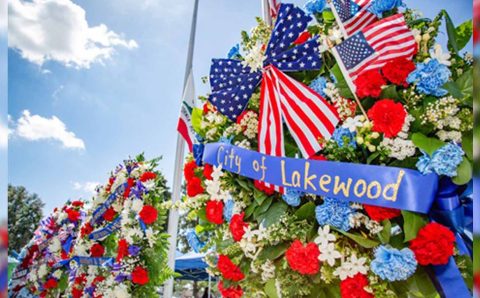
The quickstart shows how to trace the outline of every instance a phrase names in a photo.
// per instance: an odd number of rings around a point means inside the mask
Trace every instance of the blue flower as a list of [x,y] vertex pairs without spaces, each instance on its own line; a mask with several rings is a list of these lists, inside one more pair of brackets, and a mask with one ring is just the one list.
[[233,136],[229,137],[225,137],[224,136],[220,137],[219,141],[220,143],[224,143],[230,145],[232,145]]
[[424,174],[428,174],[434,172],[439,175],[444,175],[449,177],[453,177],[457,176],[457,169],[463,159],[465,153],[461,147],[454,143],[448,143],[435,151],[431,157],[426,153],[424,151],[422,157],[420,157],[416,165],[419,171]]
[[224,216],[227,221],[230,222],[231,218],[233,215],[233,211],[235,204],[233,200],[232,199],[228,199],[225,203],[224,208]]
[[133,256],[137,256],[139,253],[141,249],[139,246],[134,245],[130,245],[128,248],[128,250],[129,254]]
[[371,270],[383,280],[394,281],[406,280],[416,271],[417,263],[413,251],[407,248],[400,250],[383,246],[379,246],[375,252],[375,259],[371,263]]
[[347,128],[341,127],[337,127],[339,128],[336,128],[332,136],[333,140],[341,147],[350,146],[356,149],[357,145],[355,140],[356,136],[356,132],[352,132]]
[[301,202],[301,197],[305,194],[301,191],[300,191],[293,189],[288,188],[287,187],[286,192],[282,197],[283,200],[289,205],[295,207],[299,206]]
[[234,59],[240,57],[241,57],[240,51],[240,47],[239,44],[234,45],[229,51],[227,55],[228,59]]
[[203,165],[203,159],[204,145],[201,143],[196,143],[198,144],[193,144],[193,156],[198,167]]
[[311,14],[322,13],[326,6],[326,0],[310,0],[305,4],[304,9],[309,13]]
[[371,4],[367,11],[369,11],[374,14],[378,17],[381,18],[383,15],[383,13],[391,10],[398,7],[404,7],[405,5],[402,0],[374,0]]
[[327,97],[327,96],[324,91],[324,90],[326,87],[327,81],[323,76],[319,76],[319,77],[312,81],[309,86],[312,89],[323,97]]
[[322,205],[317,206],[315,210],[316,214],[316,218],[320,226],[329,225],[335,227],[344,231],[347,231],[351,228],[349,218],[354,212],[353,208],[350,207],[350,203],[344,200],[325,197]]
[[196,233],[194,229],[189,229],[186,235],[187,241],[189,245],[194,251],[195,252],[197,253],[206,245],[202,242],[201,242]]
[[418,91],[424,94],[437,96],[438,97],[446,95],[449,92],[441,87],[450,79],[451,73],[447,66],[443,64],[439,63],[438,59],[432,59],[427,63],[423,63],[417,64],[416,70],[411,73],[407,78],[407,82],[411,84],[413,83],[417,83],[416,87]]

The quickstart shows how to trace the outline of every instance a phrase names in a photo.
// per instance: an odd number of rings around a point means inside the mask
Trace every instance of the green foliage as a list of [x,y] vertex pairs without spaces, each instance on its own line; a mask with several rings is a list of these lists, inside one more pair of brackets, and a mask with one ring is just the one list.
[[263,217],[264,223],[265,226],[268,227],[278,222],[282,216],[287,212],[288,206],[286,203],[279,201],[272,204],[272,205],[264,215]]
[[349,233],[339,229],[335,229],[335,230],[354,241],[355,242],[362,247],[370,249],[375,247],[379,245],[379,242],[360,235]]
[[299,220],[307,220],[314,221],[315,219],[315,211],[316,205],[312,202],[308,202],[300,207],[294,214]]
[[339,65],[335,63],[335,66],[331,69],[331,73],[334,75],[337,80],[337,82],[336,86],[338,89],[341,96],[347,98],[352,98],[354,97],[342,73]]
[[401,211],[403,217],[404,223],[403,227],[404,233],[404,242],[407,242],[412,240],[416,238],[418,231],[428,223],[428,220],[426,216],[416,213],[404,210]]
[[427,154],[432,155],[436,150],[445,145],[445,143],[436,138],[431,138],[427,137],[421,133],[414,133],[411,138],[411,139],[415,146],[427,153]]
[[468,159],[467,157],[464,157],[460,165],[458,166],[457,171],[457,176],[453,177],[452,180],[455,184],[459,185],[463,185],[468,183],[472,178],[472,165]]

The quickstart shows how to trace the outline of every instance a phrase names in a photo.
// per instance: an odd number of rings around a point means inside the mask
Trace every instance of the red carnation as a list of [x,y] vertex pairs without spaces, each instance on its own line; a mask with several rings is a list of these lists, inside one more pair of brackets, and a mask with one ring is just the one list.
[[355,80],[355,84],[357,88],[357,95],[361,98],[369,97],[378,98],[382,91],[382,87],[386,85],[387,83],[381,74],[376,70],[367,71],[361,75]]
[[191,180],[191,179],[195,177],[195,169],[198,167],[194,160],[191,161],[185,164],[184,169],[184,175],[185,179],[187,182]]
[[305,31],[299,35],[297,39],[293,42],[293,44],[298,45],[305,43],[311,36],[311,34],[307,31]]
[[340,285],[341,297],[344,298],[374,298],[374,295],[364,290],[369,284],[368,280],[366,276],[359,273],[358,272],[355,276],[346,278],[345,280],[341,281]]
[[109,208],[104,212],[103,217],[106,221],[110,222],[113,221],[116,215],[117,214],[113,208],[114,207],[111,207]]
[[224,203],[221,201],[209,200],[206,204],[206,216],[208,221],[215,224],[222,224],[223,222],[223,213]]
[[98,283],[99,283],[105,280],[105,277],[103,276],[97,276],[97,278],[96,276],[92,282],[92,285],[96,286],[97,284]]
[[219,292],[221,293],[222,297],[227,298],[238,298],[242,297],[243,293],[243,292],[242,288],[238,285],[236,286],[232,286],[225,288],[223,284],[223,281],[220,281],[218,285]]
[[90,253],[91,257],[102,257],[104,255],[105,251],[104,247],[100,244],[98,243],[96,243],[92,245],[90,249]]
[[150,205],[145,205],[139,213],[139,216],[145,224],[152,224],[156,221],[158,217],[158,213],[156,208]]
[[84,224],[81,229],[81,237],[85,237],[83,236],[88,235],[93,231],[93,228],[89,222],[85,224]]
[[397,209],[390,208],[380,207],[369,205],[364,205],[364,208],[367,213],[371,219],[379,222],[397,217],[401,215],[401,211]]
[[152,180],[156,179],[157,175],[155,173],[151,172],[147,172],[143,173],[140,177],[140,181],[143,182],[150,180]]
[[128,198],[130,195],[131,189],[135,184],[135,179],[133,178],[128,178],[127,181],[127,187],[125,189],[123,196],[124,198]]
[[312,242],[308,243],[305,247],[299,240],[295,240],[290,247],[286,252],[286,258],[291,268],[296,271],[304,275],[312,275],[318,273],[320,267],[320,263],[318,259],[320,252],[316,244]]
[[79,220],[80,216],[80,212],[73,209],[67,209],[66,211],[68,218],[71,222],[77,222]]
[[132,278],[132,282],[136,284],[143,285],[147,284],[149,281],[148,271],[143,268],[139,266],[137,266],[132,272],[131,274]]
[[122,239],[118,241],[117,255],[116,260],[118,262],[122,261],[123,258],[129,255],[128,248],[129,247],[128,242],[124,239]]
[[416,68],[415,64],[411,60],[404,58],[398,58],[388,62],[382,69],[382,72],[386,79],[393,84],[405,87],[408,87],[407,78],[411,72],[415,70]]
[[190,197],[194,197],[197,195],[201,194],[205,191],[201,183],[201,181],[198,177],[194,177],[187,181],[187,195]]
[[229,227],[232,234],[234,240],[238,242],[239,241],[240,241],[245,233],[245,228],[248,227],[248,223],[244,223],[244,215],[246,215],[242,212],[241,214],[234,214],[231,219]]
[[111,188],[115,180],[115,177],[110,177],[109,180],[109,182],[106,188],[106,192],[109,193],[111,190]]
[[58,284],[58,282],[55,278],[51,278],[49,279],[48,279],[44,285],[44,289],[53,289],[57,288]]
[[396,137],[401,130],[405,122],[407,114],[404,107],[401,103],[396,103],[390,99],[383,99],[378,101],[372,106],[368,112],[368,116],[373,123],[373,126],[372,130],[378,132],[383,133],[385,137],[389,138]]
[[448,263],[450,257],[453,255],[454,251],[455,235],[446,227],[437,223],[429,223],[418,232],[417,237],[413,240],[411,242],[410,248],[414,253],[419,264],[424,266],[429,265],[443,265]]
[[73,298],[81,298],[83,295],[83,291],[82,289],[78,289],[74,287],[73,286],[71,293]]
[[204,177],[208,180],[212,180],[213,179],[212,175],[213,171],[213,166],[209,164],[205,164],[204,166],[203,173]]
[[268,187],[262,182],[258,180],[255,180],[254,183],[255,188],[256,188],[261,191],[270,196],[271,194],[272,196],[275,192],[275,189],[273,185],[269,187]]
[[73,206],[78,208],[79,207],[83,207],[84,205],[85,204],[81,201],[74,201],[70,204]]
[[238,281],[243,280],[245,276],[241,271],[238,266],[233,263],[229,258],[229,257],[224,255],[220,255],[218,261],[217,266],[218,270],[222,273],[222,276],[226,279],[238,282]]

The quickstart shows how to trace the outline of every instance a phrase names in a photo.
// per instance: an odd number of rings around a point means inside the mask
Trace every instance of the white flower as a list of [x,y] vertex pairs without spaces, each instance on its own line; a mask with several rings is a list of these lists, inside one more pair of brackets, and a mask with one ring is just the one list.
[[135,213],[139,213],[142,209],[144,205],[143,200],[138,199],[134,199],[133,201],[132,199],[132,204],[131,208]]
[[218,166],[213,166],[213,171],[211,175],[212,179],[218,181],[223,175],[222,169],[222,165],[221,164]]
[[37,274],[38,272],[38,277],[41,279],[47,275],[48,273],[47,266],[46,264],[42,264],[39,268]]
[[153,231],[153,229],[152,228],[148,228],[145,233],[150,247],[153,247],[156,241],[156,236],[158,233],[158,231]]
[[335,250],[335,247],[333,243],[329,243],[325,246],[321,246],[320,249],[320,254],[318,258],[319,260],[323,262],[327,262],[330,266],[334,266],[336,258],[337,259],[338,259],[342,257],[341,253],[339,251]]
[[243,239],[245,239],[249,242],[251,242],[254,237],[256,237],[257,233],[251,229],[250,225],[244,228],[244,230],[245,232],[243,236]]
[[357,128],[358,127],[362,127],[363,125],[363,121],[365,120],[364,116],[360,115],[359,115],[352,118],[350,117],[345,120],[342,126],[342,127],[347,128],[351,131],[349,132],[355,132]]
[[432,59],[437,59],[439,63],[443,64],[447,66],[451,66],[451,62],[450,61],[451,55],[448,53],[444,53],[440,44],[435,44],[433,49],[430,51],[430,55],[431,59],[426,59],[425,62],[427,63]]
[[61,248],[61,244],[60,240],[56,237],[52,238],[52,240],[50,246],[49,244],[49,249],[51,253],[56,253],[60,252]]
[[344,280],[348,277],[349,277],[349,268],[346,267],[342,265],[338,267],[337,267],[333,273],[334,275],[339,277],[339,279],[343,281]]
[[142,182],[143,186],[148,190],[153,189],[155,186],[155,180],[153,179],[149,179],[151,180],[148,180],[144,182]]
[[340,43],[343,36],[343,35],[342,31],[338,28],[334,28],[330,29],[328,33],[329,33],[329,38],[332,42],[333,41],[338,44],[339,43]]
[[331,234],[330,231],[330,227],[329,225],[325,225],[323,228],[319,226],[318,233],[319,236],[314,239],[314,241],[317,245],[322,246],[327,246],[330,241],[335,241],[336,239],[335,235]]
[[413,29],[412,32],[417,43],[420,43],[422,39],[422,35],[420,30],[418,29]]
[[252,48],[244,57],[244,61],[242,61],[243,68],[244,67],[250,67],[252,72],[254,72],[262,68],[265,57],[263,53],[262,44],[258,44]]
[[131,297],[131,296],[128,291],[127,286],[124,284],[118,284],[113,290],[113,294],[112,298],[116,297],[117,298],[127,298]]
[[62,271],[60,270],[56,270],[53,274],[54,277],[58,280],[60,279],[62,275]]
[[365,264],[367,260],[365,257],[358,258],[354,253],[350,258],[348,262],[344,263],[344,265],[348,267],[350,271],[351,277],[359,273],[366,275],[368,270],[368,266],[365,265]]
[[261,278],[262,276],[262,281],[266,282],[271,279],[275,277],[275,266],[271,260],[267,260],[261,267],[262,271]]

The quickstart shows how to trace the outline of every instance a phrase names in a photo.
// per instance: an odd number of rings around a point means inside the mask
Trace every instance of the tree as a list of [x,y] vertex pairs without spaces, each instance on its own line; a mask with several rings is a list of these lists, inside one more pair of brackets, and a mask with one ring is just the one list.
[[9,242],[9,248],[18,252],[28,243],[32,237],[34,232],[43,216],[42,208],[44,207],[44,204],[38,195],[34,193],[30,194],[23,186],[13,186],[9,184],[8,187],[8,220]]

